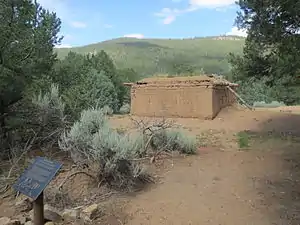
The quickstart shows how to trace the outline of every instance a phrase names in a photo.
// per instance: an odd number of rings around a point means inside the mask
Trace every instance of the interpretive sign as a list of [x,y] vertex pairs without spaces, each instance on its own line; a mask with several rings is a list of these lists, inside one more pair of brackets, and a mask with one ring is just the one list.
[[51,161],[43,157],[37,157],[34,161],[24,172],[19,178],[15,185],[13,186],[15,190],[33,199],[34,200],[36,200],[56,174],[61,167],[62,165],[61,163],[53,161]]

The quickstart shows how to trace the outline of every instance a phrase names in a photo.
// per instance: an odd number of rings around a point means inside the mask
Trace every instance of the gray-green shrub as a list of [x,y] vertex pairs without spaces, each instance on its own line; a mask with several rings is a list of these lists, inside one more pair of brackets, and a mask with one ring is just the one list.
[[266,101],[261,101],[259,102],[255,102],[253,103],[253,107],[269,108],[274,108],[284,106],[286,106],[283,102],[273,101],[269,103],[264,102]]
[[65,132],[62,136],[59,142],[59,144],[62,150],[69,151],[74,162],[78,164],[85,163],[98,163],[100,167],[99,171],[99,179],[105,179],[111,186],[123,189],[126,188],[132,188],[138,184],[145,183],[149,177],[138,163],[132,160],[133,159],[138,157],[144,148],[143,136],[139,134],[121,134],[110,127],[104,111],[100,109],[89,109],[82,112],[79,121],[75,122],[69,131]]
[[122,114],[129,114],[130,112],[130,104],[127,103],[125,104],[120,108],[119,112]]
[[153,136],[152,140],[151,145],[155,150],[176,151],[186,154],[193,154],[196,152],[197,148],[197,141],[196,136],[191,135],[180,129],[165,129],[167,130],[162,130],[155,133]]
[[44,93],[40,92],[40,93],[33,96],[32,101],[32,106],[33,106],[30,110],[31,112],[30,119],[33,124],[32,129],[34,129],[37,135],[36,139],[40,141],[41,145],[43,141],[43,143],[48,145],[53,144],[57,145],[57,140],[63,131],[65,127],[66,123],[65,109],[65,105],[61,98],[59,91],[59,86],[52,84],[49,91]]

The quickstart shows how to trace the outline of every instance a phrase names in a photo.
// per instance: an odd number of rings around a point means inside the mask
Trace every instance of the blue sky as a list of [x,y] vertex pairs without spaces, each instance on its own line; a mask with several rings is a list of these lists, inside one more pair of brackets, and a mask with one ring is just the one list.
[[234,4],[235,0],[40,0],[41,5],[51,11],[55,11],[62,21],[62,25],[61,34],[65,36],[64,40],[60,47],[67,47],[80,46],[120,37],[153,38],[183,38],[220,35],[236,35],[245,36],[246,33],[237,29],[234,25],[234,21],[238,7]]

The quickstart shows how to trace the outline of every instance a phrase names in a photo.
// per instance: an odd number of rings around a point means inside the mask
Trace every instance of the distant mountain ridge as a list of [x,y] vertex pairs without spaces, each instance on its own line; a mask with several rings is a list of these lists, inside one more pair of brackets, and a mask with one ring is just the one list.
[[105,41],[80,47],[68,48],[60,48],[56,49],[59,57],[63,58],[71,51],[83,54],[96,53],[102,50],[106,51],[114,61],[118,68],[133,68],[144,76],[148,76],[157,73],[174,73],[174,68],[180,64],[187,66],[196,71],[203,70],[208,73],[225,74],[229,72],[229,66],[227,61],[227,57],[230,52],[236,53],[238,54],[242,52],[245,38],[237,36],[233,36],[219,35],[221,36],[187,38],[181,39],[153,39],[119,38]]

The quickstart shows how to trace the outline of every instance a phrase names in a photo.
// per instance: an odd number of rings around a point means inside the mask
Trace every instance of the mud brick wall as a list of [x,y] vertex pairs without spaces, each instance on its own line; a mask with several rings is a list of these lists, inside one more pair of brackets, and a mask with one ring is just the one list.
[[214,89],[213,93],[215,101],[214,106],[214,107],[216,111],[218,107],[219,109],[219,111],[223,108],[231,105],[235,103],[236,101],[236,96],[225,86],[216,86],[212,88]]
[[213,107],[213,90],[211,86],[198,86],[194,85],[180,86],[171,86],[137,85],[133,85],[131,89],[131,113],[138,116],[161,117],[175,117],[198,118],[212,119],[216,115],[216,111]]

